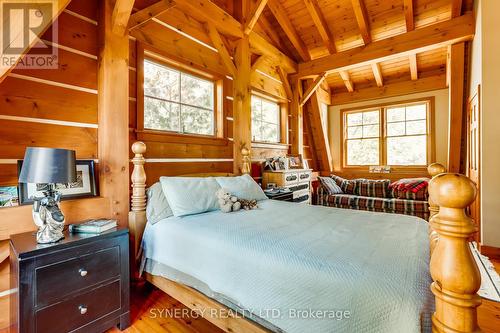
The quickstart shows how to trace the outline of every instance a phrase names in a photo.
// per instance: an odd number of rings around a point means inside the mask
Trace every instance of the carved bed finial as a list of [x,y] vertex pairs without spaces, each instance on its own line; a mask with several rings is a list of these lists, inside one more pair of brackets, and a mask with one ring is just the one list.
[[146,145],[142,142],[135,142],[132,146],[132,151],[135,155],[132,160],[133,166],[133,171],[131,177],[132,196],[131,197],[131,210],[129,213],[129,229],[133,240],[134,254],[136,258],[139,254],[140,244],[146,223],[146,175],[144,167],[146,161],[143,155],[146,151]]
[[433,281],[431,288],[436,300],[436,310],[433,316],[433,332],[479,332],[477,321],[477,307],[481,304],[481,300],[477,293],[480,287],[481,276],[470,249],[468,240],[477,230],[471,218],[466,214],[465,210],[474,200],[476,196],[476,185],[464,175],[447,173],[441,173],[433,178],[429,185],[429,192],[434,201],[439,207],[439,212],[433,216],[430,222],[432,227],[440,236],[432,255],[430,269]]
[[[446,173],[446,168],[442,164],[438,163],[433,163],[428,166],[427,170],[429,174],[432,178],[442,173]],[[428,199],[429,209],[429,220],[435,215],[436,215],[439,210],[439,206],[435,202],[430,194]],[[430,248],[431,256],[438,240],[438,234],[430,226],[429,230]]]
[[251,167],[250,150],[244,146],[241,149],[242,158],[242,162],[241,173],[244,174],[250,174],[251,172]]

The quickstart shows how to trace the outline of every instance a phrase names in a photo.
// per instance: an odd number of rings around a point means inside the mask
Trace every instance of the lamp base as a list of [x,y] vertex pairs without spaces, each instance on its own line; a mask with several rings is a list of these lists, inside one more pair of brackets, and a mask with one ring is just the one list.
[[36,234],[37,243],[41,244],[54,243],[64,238],[63,230],[64,231],[65,218],[58,205],[58,200],[52,196],[46,194],[46,197],[40,200],[34,202],[32,214],[34,222],[38,227],[37,236]]

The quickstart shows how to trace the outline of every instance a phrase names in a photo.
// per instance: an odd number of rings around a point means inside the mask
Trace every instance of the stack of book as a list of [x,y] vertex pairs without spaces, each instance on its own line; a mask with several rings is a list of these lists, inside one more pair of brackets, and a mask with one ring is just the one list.
[[90,219],[78,224],[73,224],[69,225],[69,229],[70,233],[85,233],[98,234],[103,232],[117,227],[117,220],[107,219],[101,218],[103,219]]

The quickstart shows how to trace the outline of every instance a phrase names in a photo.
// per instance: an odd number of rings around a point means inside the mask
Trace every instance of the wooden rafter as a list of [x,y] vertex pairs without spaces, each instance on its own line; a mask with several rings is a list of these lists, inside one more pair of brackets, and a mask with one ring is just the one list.
[[223,62],[230,74],[234,77],[236,72],[236,68],[230,54],[225,45],[217,29],[211,22],[206,24],[206,29],[209,36],[212,41],[213,45],[217,50]]
[[129,21],[129,30],[135,29],[140,27],[154,18],[162,14],[171,8],[175,6],[175,2],[172,0],[162,0],[154,4],[136,12],[136,13],[132,14]]
[[334,42],[333,36],[323,15],[318,5],[317,0],[303,0],[313,21],[322,39],[324,44],[327,48],[330,54],[336,53],[336,48]]
[[252,11],[248,17],[244,27],[244,33],[247,35],[252,31],[254,27],[262,13],[266,5],[268,0],[259,0],[257,4],[254,7]]
[[381,70],[380,65],[379,63],[372,63],[371,65],[373,74],[376,81],[378,87],[382,87],[383,85],[383,78]]
[[331,172],[333,171],[331,154],[328,133],[324,129],[322,122],[321,105],[320,99],[318,94],[316,91],[311,97],[306,114],[309,121],[310,131],[310,139],[312,139],[314,146],[314,150],[317,154],[317,159],[319,163],[319,170]]
[[415,29],[414,18],[413,4],[413,0],[404,0],[404,10],[406,26],[406,32],[411,31]]
[[291,100],[293,96],[293,93],[291,87],[289,83],[288,77],[286,72],[281,66],[277,66],[276,69],[280,77],[280,79],[283,85],[286,95],[289,100]]
[[233,17],[215,4],[209,0],[175,0],[176,5],[186,13],[189,13],[201,18],[206,22],[210,22],[222,33],[239,38],[243,37],[243,32],[241,24]]
[[258,33],[252,32],[249,36],[250,45],[252,49],[256,53],[269,56],[275,60],[275,63],[279,64],[285,68],[287,72],[294,73],[297,71],[297,64],[286,55],[279,50],[273,45],[268,42],[262,37]]
[[330,72],[342,70],[347,70],[361,66],[405,56],[408,56],[413,53],[419,53],[463,41],[472,40],[475,30],[475,24],[473,15],[471,13],[460,16],[456,18],[418,29],[399,35],[371,43],[366,46],[355,48],[299,64],[299,72],[295,75],[300,78],[310,77],[325,72]]
[[[0,84],[10,72],[16,66],[19,61],[31,48],[39,40],[36,38],[30,42],[32,43],[27,44],[21,39],[24,38],[24,31],[25,27],[23,24],[24,20],[22,19],[23,11],[18,11],[18,15],[11,18],[14,23],[10,29],[10,36],[16,36],[10,41],[10,45],[15,44],[19,44],[24,45],[22,51],[13,55],[14,54],[5,54],[9,45],[3,45],[1,50],[0,59],[2,59],[2,63],[0,65]],[[48,29],[70,2],[70,0],[49,0],[45,1],[52,4],[54,6],[40,6],[39,10],[42,14],[42,16],[47,15],[51,16],[51,20],[46,21],[43,26],[39,27],[38,37],[42,36],[45,32]]]
[[307,89],[304,93],[299,102],[299,105],[302,107],[309,99],[315,92],[325,79],[327,75],[327,73],[323,73],[317,77],[307,88]]
[[127,30],[129,20],[133,7],[135,0],[117,0],[114,6],[111,22],[112,26],[112,31],[116,34],[120,35],[124,35]]
[[452,0],[451,15],[452,19],[453,18],[460,16],[462,11],[462,0]]
[[349,92],[353,92],[354,90],[354,86],[349,74],[347,71],[339,71],[339,73],[346,87]]
[[446,88],[445,81],[445,74],[427,77],[419,79],[415,81],[404,81],[385,85],[381,87],[375,87],[360,89],[350,93],[349,92],[332,94],[332,105],[339,105],[359,101],[373,100],[383,98],[400,96],[410,94],[442,89]]
[[351,0],[356,19],[359,29],[365,45],[371,42],[369,23],[367,12],[363,0]]
[[273,28],[271,24],[265,16],[261,16],[258,22],[261,28],[270,39],[271,40],[273,44],[282,49],[285,49],[282,40],[279,35],[277,31]]
[[311,58],[306,46],[293,25],[287,15],[285,10],[280,3],[279,0],[268,0],[268,7],[271,11],[288,38],[299,54],[303,61],[309,61]]
[[417,58],[416,54],[413,54],[409,55],[409,64],[411,76],[411,80],[417,80],[418,78],[418,73]]

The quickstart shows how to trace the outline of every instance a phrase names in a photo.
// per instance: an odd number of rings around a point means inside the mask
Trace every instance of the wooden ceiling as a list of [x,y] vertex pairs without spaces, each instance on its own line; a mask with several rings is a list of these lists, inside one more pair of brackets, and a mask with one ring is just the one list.
[[[361,48],[372,43],[396,36],[403,35],[409,31],[444,22],[471,11],[473,6],[473,0],[267,0],[248,0],[248,7],[243,14],[237,13],[233,0],[212,0],[212,2],[240,21],[245,22],[253,13],[263,11],[258,17],[252,30],[300,65],[309,63],[333,54]],[[442,46],[420,52],[353,67],[345,70],[327,72],[326,80],[333,95],[377,87],[405,81],[414,81],[428,77],[446,77],[448,47]],[[174,27],[208,45],[213,46],[213,42],[203,25],[207,20],[206,14],[192,10],[187,12],[173,0],[164,0],[160,2],[171,3],[173,7],[155,18]],[[135,0],[134,12],[158,3],[157,0]],[[220,31],[224,37],[222,41],[231,52],[234,38],[228,31]],[[156,27],[148,26],[148,30],[155,31],[150,37],[158,36],[161,27],[156,23]],[[280,80],[279,73],[271,70],[269,74]],[[192,1],[194,6],[200,5],[205,1]]]

